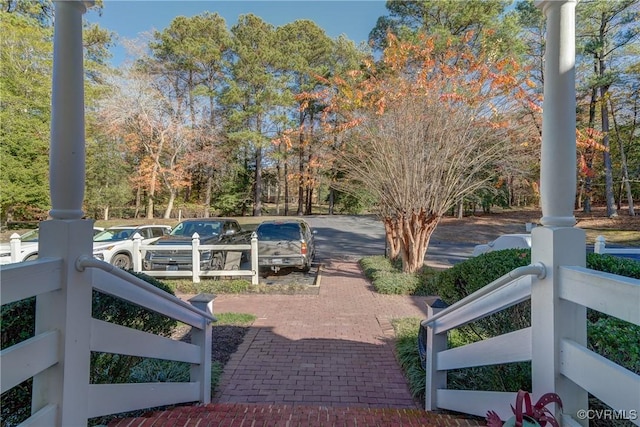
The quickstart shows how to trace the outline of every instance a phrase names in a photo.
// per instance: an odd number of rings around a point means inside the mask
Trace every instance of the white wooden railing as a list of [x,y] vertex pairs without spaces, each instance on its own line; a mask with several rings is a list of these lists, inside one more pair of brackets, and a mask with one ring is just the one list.
[[[446,409],[484,417],[489,409],[496,411],[504,421],[513,415],[510,405],[515,402],[516,393],[485,391],[447,390],[446,370],[515,362],[533,361],[533,348],[532,327],[526,328],[453,349],[447,349],[447,332],[473,321],[480,319],[531,298],[531,287],[537,283],[532,276],[544,277],[544,266],[537,264],[515,270],[446,309],[439,303],[428,306],[428,318],[422,322],[422,327],[427,328],[426,351],[426,394],[425,405],[427,410]],[[554,337],[559,340],[560,381],[569,380],[611,407],[617,412],[599,414],[603,416],[625,418],[640,426],[640,376],[589,350],[572,336]],[[613,316],[636,325],[640,325],[640,280],[599,272],[580,267],[561,266],[555,278],[560,299]],[[563,415],[564,425],[577,425],[577,420],[582,424],[593,414],[589,412],[585,402],[584,412]],[[532,375],[535,390],[536,376]]]
[[606,246],[606,241],[605,237],[600,235],[596,237],[594,248],[594,252],[600,254],[625,255],[636,255],[640,254],[640,248],[614,248]]
[[[67,295],[74,288],[66,278],[63,258],[43,258],[33,261],[2,266],[1,292],[3,305],[36,296],[36,336],[0,351],[2,393],[33,377],[32,416],[20,425],[27,426],[86,425],[88,418],[159,406],[187,402],[210,402],[211,366],[211,322],[216,320],[213,316],[213,295],[201,295],[191,300],[191,305],[114,266],[86,255],[78,258],[75,268],[86,283],[80,283],[84,300]],[[191,364],[190,382],[110,384],[89,384],[88,377],[89,358],[92,351],[177,361]],[[191,343],[186,343],[91,318],[91,289],[120,298],[192,326]],[[78,304],[65,310],[59,303],[74,300]],[[76,398],[64,402],[61,396],[68,395],[69,389]]]

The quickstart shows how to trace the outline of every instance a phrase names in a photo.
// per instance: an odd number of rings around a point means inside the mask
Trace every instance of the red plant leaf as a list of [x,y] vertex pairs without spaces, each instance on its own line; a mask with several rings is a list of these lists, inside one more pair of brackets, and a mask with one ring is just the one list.
[[487,423],[487,427],[501,427],[503,426],[503,422],[495,411],[488,411],[487,414],[486,419]]

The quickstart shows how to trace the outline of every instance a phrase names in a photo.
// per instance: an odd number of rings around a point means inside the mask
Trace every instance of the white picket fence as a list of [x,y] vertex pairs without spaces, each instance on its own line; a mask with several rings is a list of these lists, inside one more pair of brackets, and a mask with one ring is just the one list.
[[[198,233],[194,233],[191,245],[141,245],[142,238],[138,233],[134,237],[133,249],[132,253],[133,270],[137,272],[143,272],[148,275],[156,277],[191,277],[194,283],[199,283],[201,277],[211,277],[240,276],[251,277],[251,282],[253,286],[259,284],[258,249],[258,242],[256,233],[252,233],[250,244],[205,245],[200,245],[200,241]],[[143,253],[147,251],[164,251],[187,252],[191,252],[191,257],[192,271],[184,270],[166,271],[142,270]],[[200,258],[202,250],[223,251],[227,252],[226,256],[231,256],[231,254],[237,254],[237,258],[238,268],[226,270],[200,270]],[[250,250],[250,256],[251,270],[239,270],[240,258],[240,252]]]
[[[143,237],[136,233],[133,237],[132,264],[134,272],[142,272],[150,276],[171,278],[178,277],[191,277],[194,283],[199,283],[201,277],[250,277],[252,285],[257,285],[259,281],[258,260],[258,244],[257,235],[252,232],[250,244],[205,245],[201,245],[198,233],[193,234],[191,245],[142,245]],[[151,250],[162,251],[191,252],[192,260],[192,270],[161,271],[143,270],[142,265],[145,252]],[[237,268],[218,270],[200,270],[200,258],[202,250],[226,251],[228,256],[237,253]],[[14,233],[10,239],[11,262],[19,262],[21,258],[21,240],[18,234]],[[243,251],[250,251],[250,270],[241,270],[239,254]]]
[[606,240],[604,236],[600,235],[601,236],[597,236],[594,247],[594,252],[600,254],[625,255],[635,255],[640,254],[640,248],[612,248],[606,246]]

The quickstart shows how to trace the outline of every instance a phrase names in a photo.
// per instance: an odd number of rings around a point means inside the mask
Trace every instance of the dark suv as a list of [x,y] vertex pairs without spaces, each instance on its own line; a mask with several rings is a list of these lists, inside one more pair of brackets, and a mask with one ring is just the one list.
[[[147,250],[143,264],[143,270],[164,271],[192,270],[192,255],[190,250],[163,250],[162,245],[191,245],[194,233],[198,233],[201,245],[230,244],[250,244],[250,232],[243,232],[237,220],[220,218],[187,219],[177,225],[168,236],[164,236],[153,243],[159,249]],[[200,253],[200,270],[221,270],[225,264],[225,252],[203,249]]]
[[277,272],[282,268],[287,267],[299,268],[306,272],[310,270],[315,253],[314,232],[304,220],[293,219],[295,220],[269,221],[262,222],[256,230],[258,241],[258,264],[263,276],[270,270]]

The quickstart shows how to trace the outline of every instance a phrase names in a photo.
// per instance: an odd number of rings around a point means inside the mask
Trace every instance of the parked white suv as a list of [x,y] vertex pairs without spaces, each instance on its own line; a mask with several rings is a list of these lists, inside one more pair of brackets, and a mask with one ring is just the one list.
[[141,236],[143,245],[153,243],[161,237],[168,235],[171,231],[171,226],[165,225],[136,225],[132,226],[116,226],[108,228],[94,237],[93,252],[94,257],[109,263],[119,268],[128,269],[132,268],[133,238],[136,233]]
[[[20,235],[20,253],[17,258],[19,262],[36,260],[38,257],[38,250],[39,228],[37,228]],[[11,247],[10,243],[0,243],[0,265],[8,264],[11,263]],[[94,227],[94,236],[98,233],[102,232],[105,229],[98,227]]]

